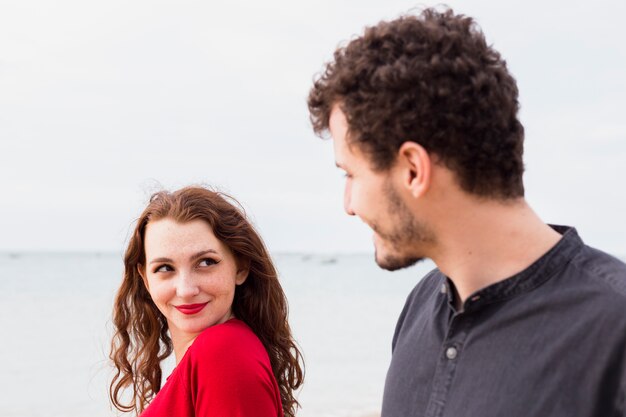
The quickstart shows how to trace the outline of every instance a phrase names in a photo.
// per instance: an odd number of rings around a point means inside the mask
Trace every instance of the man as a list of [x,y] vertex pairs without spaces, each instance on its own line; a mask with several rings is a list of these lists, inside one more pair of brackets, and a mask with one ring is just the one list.
[[585,245],[574,228],[545,225],[524,200],[523,176],[523,128],[518,120],[518,89],[500,54],[486,44],[484,36],[469,17],[428,9],[420,14],[378,24],[335,52],[334,58],[313,86],[308,103],[315,132],[331,132],[337,166],[347,173],[344,201],[346,213],[358,216],[373,230],[377,264],[389,271],[409,266],[423,258],[431,258],[437,266],[411,292],[399,319],[392,344],[393,353],[384,390],[382,417],[395,417],[626,416],[626,265],[611,256]]

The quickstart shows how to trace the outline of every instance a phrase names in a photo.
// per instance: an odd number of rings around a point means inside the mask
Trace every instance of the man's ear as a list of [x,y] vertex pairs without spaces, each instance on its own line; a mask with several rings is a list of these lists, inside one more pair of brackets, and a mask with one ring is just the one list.
[[399,167],[402,171],[401,185],[407,189],[416,198],[421,196],[427,192],[430,186],[431,178],[432,161],[430,156],[424,147],[415,142],[407,141],[402,144],[398,152],[398,159]]
[[147,279],[143,265],[139,264],[137,266],[137,271],[141,277],[143,281],[144,285],[147,290],[149,290],[148,280]]
[[249,261],[246,261],[244,265],[244,263],[238,263],[238,269],[236,275],[236,280],[235,278],[236,285],[240,285],[244,283],[246,280],[249,274]]

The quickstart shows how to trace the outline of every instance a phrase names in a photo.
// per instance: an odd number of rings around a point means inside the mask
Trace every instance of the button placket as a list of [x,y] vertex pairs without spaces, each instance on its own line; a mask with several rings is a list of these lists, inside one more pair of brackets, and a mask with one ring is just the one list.
[[425,414],[426,417],[441,417],[443,414],[450,388],[456,369],[459,355],[461,351],[472,321],[471,317],[464,313],[457,313],[453,317],[442,345],[442,352],[435,373],[432,390]]

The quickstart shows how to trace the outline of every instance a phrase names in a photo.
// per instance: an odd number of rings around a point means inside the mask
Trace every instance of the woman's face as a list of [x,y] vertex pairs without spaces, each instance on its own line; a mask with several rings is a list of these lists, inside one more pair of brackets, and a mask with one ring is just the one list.
[[140,267],[140,271],[153,301],[167,320],[173,343],[191,341],[206,328],[227,321],[232,315],[232,304],[236,286],[244,282],[248,274],[247,269],[240,269],[234,256],[229,248],[216,238],[210,226],[204,220],[194,220],[182,224],[168,218],[147,223],[144,240],[145,246],[146,265]]

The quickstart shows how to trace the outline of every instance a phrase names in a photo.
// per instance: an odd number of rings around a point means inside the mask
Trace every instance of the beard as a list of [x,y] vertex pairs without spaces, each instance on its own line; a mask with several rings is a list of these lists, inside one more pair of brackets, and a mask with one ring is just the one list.
[[418,254],[409,254],[408,251],[420,244],[430,244],[436,241],[434,235],[429,227],[415,218],[413,214],[402,200],[389,181],[385,181],[383,193],[388,205],[386,216],[391,224],[390,230],[382,230],[376,223],[370,226],[380,238],[382,244],[389,246],[386,251],[379,250],[378,244],[375,248],[375,260],[379,267],[389,271],[393,271],[412,266],[425,258]]

